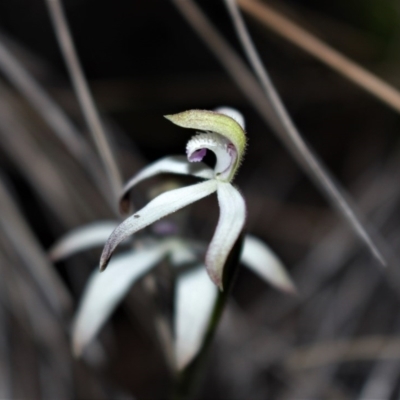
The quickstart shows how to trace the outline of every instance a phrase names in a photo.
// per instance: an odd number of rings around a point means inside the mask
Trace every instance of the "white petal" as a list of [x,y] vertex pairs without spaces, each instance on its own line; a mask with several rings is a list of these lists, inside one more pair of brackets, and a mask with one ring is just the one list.
[[220,215],[217,227],[207,252],[206,257],[206,267],[212,281],[223,290],[222,284],[223,269],[228,256],[238,237],[244,225],[246,216],[246,209],[245,202],[238,190],[233,187],[230,183],[219,182],[217,191],[220,210]]
[[177,367],[180,371],[187,366],[197,354],[201,347],[205,336],[218,292],[216,286],[211,282],[203,265],[182,274],[178,276],[175,301],[176,310],[174,316],[175,338],[175,350]]
[[209,195],[217,190],[217,180],[209,180],[193,185],[165,192],[154,199],[143,208],[127,219],[116,228],[109,238],[104,247],[100,262],[100,268],[104,269],[118,244],[131,235],[158,220],[200,199]]
[[180,239],[173,239],[169,242],[171,242],[171,247],[170,256],[172,265],[178,267],[187,264],[195,262],[197,258],[194,250],[187,241]]
[[205,179],[211,179],[214,174],[213,170],[203,163],[197,163],[195,164],[189,163],[185,156],[175,156],[171,157],[166,157],[155,162],[144,168],[140,172],[127,182],[122,191],[120,198],[120,209],[123,214],[129,211],[129,191],[140,182],[161,173],[170,173],[184,175],[189,175]]
[[241,126],[244,131],[245,127],[245,121],[243,115],[237,110],[233,108],[225,106],[221,107],[219,107],[214,110],[215,112],[226,115],[233,119]]
[[115,257],[110,264],[108,269],[103,272],[95,271],[91,276],[87,285],[73,324],[73,346],[74,354],[79,356],[85,348],[96,335],[133,284],[148,271],[159,261],[164,257],[168,250],[168,246],[162,244],[134,251],[130,251],[126,253]]
[[52,246],[48,252],[49,256],[52,261],[57,261],[72,255],[78,252],[97,246],[103,246],[106,241],[112,232],[118,225],[118,223],[113,221],[104,221],[102,222],[95,223],[78,228],[71,231],[60,239]]
[[188,142],[186,148],[187,155],[190,162],[198,162],[204,158],[207,149],[211,151],[216,155],[216,163],[214,169],[214,174],[222,180],[226,180],[229,179],[236,164],[237,158],[237,151],[233,144],[225,137],[219,134],[211,132],[200,133],[192,137]]
[[266,281],[281,290],[292,293],[296,292],[295,286],[287,273],[283,264],[268,246],[260,240],[250,235],[245,236],[243,250],[241,256],[241,261],[248,267]]

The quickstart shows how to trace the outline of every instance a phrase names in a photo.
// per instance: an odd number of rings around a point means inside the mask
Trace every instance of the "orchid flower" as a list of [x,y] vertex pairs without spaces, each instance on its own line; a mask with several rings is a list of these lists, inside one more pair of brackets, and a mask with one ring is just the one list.
[[[72,332],[74,353],[79,356],[89,343],[91,343],[114,310],[134,284],[160,262],[167,258],[174,268],[190,264],[196,266],[177,274],[175,297],[174,332],[175,365],[180,370],[187,366],[200,350],[202,345],[218,291],[216,286],[211,282],[199,257],[206,247],[203,243],[185,239],[180,236],[180,220],[170,218],[155,222],[153,226],[153,234],[142,237],[140,246],[136,246],[115,257],[110,263],[109,268],[103,272],[94,271],[89,279],[75,317]],[[219,224],[226,224],[226,217],[234,218],[234,206],[238,203],[242,205],[243,201],[235,201],[240,196],[230,183],[240,160],[232,151],[231,141],[219,134],[223,138],[218,138],[230,156],[225,159],[225,163],[234,162],[235,167],[221,165],[221,158],[226,156],[220,149],[213,147],[213,151],[221,153],[214,170],[199,161],[194,165],[182,157],[167,157],[154,163],[141,171],[127,183],[121,197],[120,208],[125,213],[129,207],[129,190],[142,180],[163,172],[191,175],[210,181],[215,179],[218,192],[219,185],[224,185],[220,191],[225,192],[226,185],[230,185],[234,200],[232,203],[222,203],[225,208],[225,216]],[[265,280],[280,290],[291,293],[295,292],[295,288],[283,265],[273,252],[259,239],[246,234],[241,255],[242,263]],[[91,224],[71,231],[57,242],[49,251],[50,258],[55,261],[65,258],[83,250],[103,245],[118,226],[117,221],[105,221]],[[213,146],[212,141],[207,141],[207,147],[198,149],[194,137],[188,144],[188,160],[196,161],[204,157],[205,150]],[[217,114],[206,112],[200,112],[203,116],[227,114],[232,118],[244,129],[244,121],[241,114],[231,109],[219,108]],[[242,222],[245,215],[244,206],[239,208]],[[241,232],[243,222],[237,225],[236,236]],[[223,118],[221,123],[226,122],[228,127],[232,124],[231,120]],[[216,256],[209,249],[206,258]],[[157,194],[165,189],[165,186],[156,188]],[[187,119],[183,118],[184,123],[194,124]],[[244,146],[239,143],[239,147],[243,154]],[[134,215],[141,214],[149,205]],[[122,237],[128,239],[129,234]]]
[[[205,263],[210,278],[222,291],[223,287],[223,269],[228,256],[243,228],[246,216],[246,208],[244,199],[237,189],[232,185],[232,181],[242,160],[246,145],[246,137],[243,127],[243,121],[235,110],[223,108],[216,111],[192,110],[165,117],[178,126],[204,131],[191,138],[187,144],[187,162],[179,157],[167,157],[145,168],[125,186],[121,201],[121,209],[126,210],[127,194],[132,187],[143,179],[148,178],[162,172],[192,175],[204,179],[204,181],[193,185],[165,192],[154,199],[143,208],[135,213],[120,224],[113,232],[106,243],[100,261],[100,269],[104,270],[117,246],[129,236],[168,215],[217,191],[220,210],[220,215],[216,230],[207,251]],[[200,163],[208,149],[216,154],[216,163],[213,170],[202,163],[193,169],[190,163]]]

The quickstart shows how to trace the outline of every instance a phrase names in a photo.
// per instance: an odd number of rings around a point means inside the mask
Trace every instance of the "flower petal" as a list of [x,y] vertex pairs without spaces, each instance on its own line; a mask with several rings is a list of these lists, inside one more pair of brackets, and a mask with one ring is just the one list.
[[283,264],[269,247],[259,239],[246,234],[240,261],[266,281],[281,290],[291,293],[295,293],[296,291],[295,286],[285,269]]
[[228,116],[234,120],[241,126],[244,131],[245,127],[245,121],[243,115],[237,110],[233,108],[225,106],[221,106],[213,110],[218,113],[227,115]]
[[194,263],[198,258],[195,251],[189,243],[179,238],[175,239],[169,239],[171,243],[170,255],[170,259],[171,263],[174,267],[179,267],[186,264]]
[[48,251],[49,256],[52,261],[56,261],[70,256],[78,252],[97,246],[103,246],[106,241],[114,229],[117,227],[118,223],[113,221],[105,221],[91,224],[75,229],[71,231],[56,242]]
[[175,124],[182,127],[200,130],[208,132],[213,132],[221,135],[228,139],[233,145],[237,154],[237,156],[234,167],[231,170],[231,174],[228,180],[232,180],[243,157],[246,145],[246,136],[244,131],[239,123],[229,116],[225,114],[207,110],[191,110],[172,115],[166,115],[165,118],[166,118]]
[[129,212],[130,204],[129,193],[132,188],[140,182],[161,173],[170,173],[184,175],[191,175],[199,178],[208,179],[213,178],[213,170],[203,163],[192,164],[188,162],[185,156],[172,156],[163,158],[151,164],[143,169],[131,179],[127,183],[124,187],[120,197],[120,211],[123,215]]
[[201,265],[178,276],[175,299],[174,325],[175,329],[175,349],[176,361],[178,370],[182,370],[190,363],[200,350],[204,339],[213,310],[218,291],[215,285],[211,282],[203,265]]
[[217,180],[207,180],[207,181],[186,187],[168,191],[161,194],[136,213],[127,219],[116,228],[107,241],[103,250],[100,261],[100,269],[102,270],[106,268],[108,262],[119,243],[129,236],[158,220],[200,199],[209,195],[217,190]]
[[220,180],[230,180],[232,175],[233,168],[235,167],[237,158],[237,152],[233,144],[227,139],[221,135],[213,132],[206,133],[201,133],[192,137],[187,144],[186,150],[189,162],[200,162],[205,155],[207,149],[213,151],[216,157],[216,163],[214,169],[214,174]]
[[220,215],[217,227],[207,252],[206,257],[206,267],[212,281],[222,290],[223,286],[222,278],[223,276],[223,269],[228,256],[241,232],[245,223],[246,213],[246,208],[244,200],[238,190],[233,187],[230,183],[219,182],[217,191],[220,210]]
[[167,115],[164,117],[177,125],[186,128],[190,128],[205,131],[215,132],[229,139],[235,146],[240,156],[243,154],[246,144],[246,136],[240,124],[229,116],[225,114],[207,110],[191,110],[172,115]]
[[78,356],[81,354],[85,346],[89,344],[96,335],[133,284],[155,265],[159,261],[165,256],[169,249],[165,242],[151,247],[147,247],[140,250],[132,251],[126,253],[118,256],[111,262],[108,269],[101,273],[96,269],[91,276],[87,285],[73,324],[73,346],[74,354]]

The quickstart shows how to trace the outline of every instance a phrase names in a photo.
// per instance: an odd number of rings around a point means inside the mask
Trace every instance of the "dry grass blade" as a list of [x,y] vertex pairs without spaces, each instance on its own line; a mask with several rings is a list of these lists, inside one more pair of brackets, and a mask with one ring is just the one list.
[[[295,268],[293,272],[294,280],[301,289],[302,303],[312,298],[317,292],[340,272],[358,252],[354,237],[339,223],[333,227],[315,243],[312,249],[308,254]],[[374,169],[366,172],[352,187],[358,187],[359,194],[357,199],[363,214],[373,217],[379,211],[385,210],[385,213],[378,218],[374,217],[374,225],[381,229],[393,217],[392,213],[396,210],[400,194],[400,188],[396,183],[398,179],[398,164],[392,160],[385,169],[378,172]],[[297,305],[292,303],[289,298],[289,301],[283,301],[273,309],[273,313],[268,317],[273,320],[287,316]],[[398,279],[394,274],[397,269],[398,262],[395,255],[391,255],[388,268],[384,276],[390,285],[397,285]],[[260,319],[264,318],[265,312],[265,304],[269,303],[270,299],[267,294],[257,301],[254,312]],[[324,264],[323,270],[319,267]],[[390,253],[390,247],[387,252]]]
[[91,134],[103,163],[112,189],[114,193],[114,199],[117,198],[122,187],[122,179],[117,164],[110,147],[101,121],[89,88],[80,64],[67,23],[61,2],[58,0],[46,0],[55,32],[72,80],[75,91]]
[[[69,351],[68,326],[53,313],[52,306],[41,293],[31,276],[27,274],[18,254],[20,249],[12,249],[3,236],[0,236],[0,272],[5,283],[0,298],[0,313],[3,308],[10,320],[10,342],[8,348],[12,362],[9,362],[6,366],[11,377],[7,383],[11,386],[12,394],[1,398],[40,398],[49,399],[88,398],[80,393],[79,380],[73,372],[77,372],[71,352]],[[86,387],[94,391],[93,398],[105,398],[100,382],[89,375],[83,377]],[[3,301],[5,296],[7,301]],[[19,357],[19,361],[15,358]]]
[[72,357],[69,351],[65,327],[60,322],[51,311],[51,305],[45,303],[31,280],[19,272],[17,267],[8,271],[7,277],[9,281],[13,281],[13,289],[20,300],[20,308],[19,313],[24,314],[28,319],[33,336],[42,349],[45,349],[45,356],[38,350],[38,357],[42,363],[41,368],[50,368],[52,371],[52,386],[41,379],[41,389],[43,398],[52,398],[43,394],[49,392],[53,393],[54,398],[70,398],[71,394],[72,373],[71,369],[72,365]]
[[240,7],[250,15],[261,22],[265,26],[327,65],[348,79],[385,103],[398,112],[400,112],[400,92],[395,88],[328,45],[268,5],[255,0],[237,0]]
[[237,33],[246,54],[258,78],[266,96],[276,116],[282,127],[281,134],[282,140],[290,147],[295,158],[302,163],[313,179],[325,193],[331,203],[347,221],[354,231],[367,246],[373,254],[382,265],[386,265],[387,263],[377,246],[376,242],[372,240],[371,235],[352,204],[350,199],[344,191],[333,179],[323,165],[313,153],[302,138],[297,128],[292,120],[272,82],[265,67],[262,62],[248,32],[238,8],[235,0],[224,0],[232,18]]
[[24,97],[28,100],[31,105],[42,117],[57,135],[62,143],[66,146],[69,151],[91,175],[96,183],[100,191],[105,194],[104,178],[99,167],[98,161],[76,127],[73,124],[66,114],[44,90],[40,85],[9,50],[0,38],[0,70],[4,75]]
[[[387,264],[371,237],[371,230],[367,231],[348,196],[336,183],[302,139],[287,113],[269,79],[260,79],[266,92],[266,96],[251,73],[240,58],[207,19],[200,9],[191,0],[174,0],[173,2],[195,30],[213,52],[217,58],[250,100],[267,123],[271,125],[298,163],[315,183],[323,192],[331,203],[341,214],[382,265]],[[255,69],[262,75],[266,75],[262,65]]]
[[0,282],[0,354],[0,398],[5,399],[12,398],[12,371],[10,365],[11,365],[10,336],[10,328],[6,308],[9,307],[9,299],[7,298],[6,287],[3,270],[5,265],[5,260],[4,260],[0,249],[0,272],[3,278]]
[[28,124],[24,124],[24,120],[14,107],[5,89],[0,82],[0,138],[2,138],[2,149],[26,178],[26,179],[36,191],[43,200],[46,205],[66,226],[79,222],[79,218],[75,210],[71,207],[68,192],[59,174],[57,169],[31,136],[31,132]]
[[[300,347],[292,351],[286,362],[286,366],[291,369],[298,369],[317,368],[329,364],[334,364],[338,362],[349,362],[359,360],[394,360],[400,358],[400,339],[396,337],[368,336],[363,338],[332,341],[323,342],[306,346]],[[391,352],[384,351],[390,348]]]
[[359,398],[359,400],[379,399],[386,400],[390,399],[393,392],[397,384],[398,378],[400,374],[400,364],[399,357],[391,358],[398,350],[398,343],[388,340],[378,357],[377,361],[361,391]]
[[0,215],[0,226],[3,232],[15,248],[18,249],[18,253],[29,271],[33,278],[38,284],[49,303],[58,315],[62,315],[67,310],[71,308],[71,299],[69,293],[49,262],[45,253],[41,248],[34,235],[17,208],[2,179],[0,181],[0,202],[2,209]]
[[[8,349],[10,361],[6,367],[9,377],[9,390],[12,394],[3,398],[21,398],[29,396],[39,397],[39,386],[36,371],[32,371],[32,367],[36,365],[38,357],[38,348],[27,345],[33,332],[19,289],[15,284],[15,277],[19,276],[15,269],[20,267],[20,262],[13,259],[14,253],[7,244],[5,240],[0,240],[0,272],[6,285],[2,286],[2,299],[1,306],[8,319],[10,331],[8,337]],[[20,359],[23,353],[24,359],[22,364],[16,360]]]
[[85,144],[77,131],[67,119],[62,110],[56,106],[54,102],[43,92],[38,84],[23,66],[17,60],[0,40],[0,69],[3,74],[20,92],[43,117],[50,126],[53,127],[55,132],[59,133],[60,137],[68,149],[76,158],[81,159],[84,157],[83,149]]

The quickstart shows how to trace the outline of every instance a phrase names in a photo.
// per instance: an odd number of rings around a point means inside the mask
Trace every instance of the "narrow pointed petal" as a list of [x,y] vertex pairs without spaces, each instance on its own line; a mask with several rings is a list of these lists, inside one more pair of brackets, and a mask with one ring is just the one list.
[[222,285],[223,269],[228,256],[241,232],[245,223],[246,213],[246,209],[245,202],[238,190],[233,187],[230,183],[219,182],[217,191],[220,210],[220,215],[217,227],[207,252],[206,257],[206,264],[207,270],[212,281],[222,290]]
[[175,349],[176,361],[178,370],[184,369],[193,359],[198,353],[202,346],[212,313],[219,289],[211,282],[203,265],[202,265],[182,274],[178,277],[175,300],[174,326],[175,330]]
[[73,324],[73,348],[75,356],[79,356],[87,345],[92,341],[114,310],[133,284],[154,266],[158,262],[165,256],[168,251],[168,246],[163,243],[152,247],[130,252],[117,256],[110,264],[108,269],[101,273],[96,269],[91,276],[87,285]]
[[208,180],[197,184],[173,190],[163,193],[151,201],[143,208],[120,224],[114,231],[106,242],[100,261],[100,269],[104,270],[116,247],[129,236],[158,220],[196,201],[209,195],[217,190],[217,180]]
[[203,163],[199,163],[193,164],[188,161],[185,156],[174,156],[163,158],[151,164],[143,169],[130,180],[126,184],[123,189],[120,198],[120,212],[125,215],[129,210],[130,205],[129,196],[130,190],[141,181],[162,173],[168,173],[184,175],[189,175],[205,179],[211,179],[214,174],[213,170]]
[[267,282],[271,284],[280,290],[291,293],[295,293],[296,289],[283,264],[270,248],[260,240],[250,235],[245,236],[241,258],[241,262]]
[[74,229],[57,241],[48,251],[49,256],[52,261],[57,261],[70,256],[78,252],[98,246],[103,246],[106,241],[115,228],[118,226],[118,223],[113,221],[104,221],[102,222],[90,224],[80,228]]

